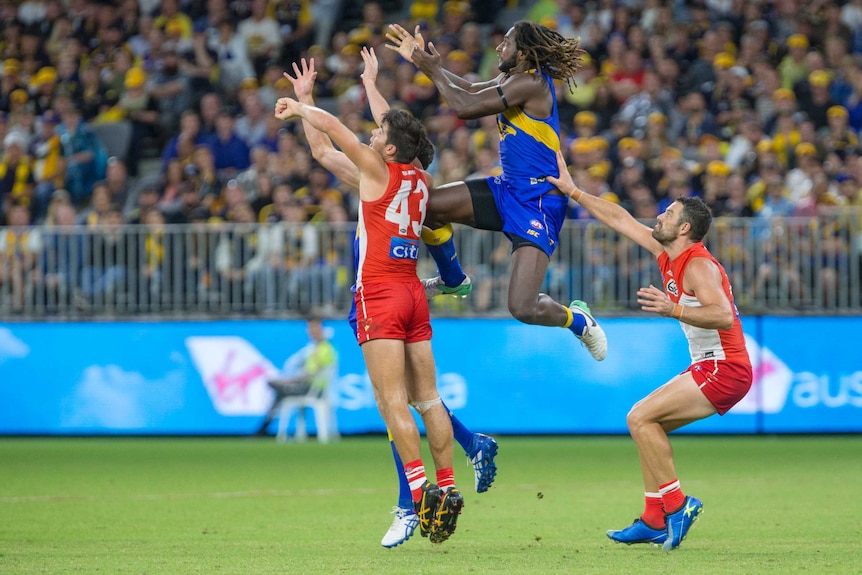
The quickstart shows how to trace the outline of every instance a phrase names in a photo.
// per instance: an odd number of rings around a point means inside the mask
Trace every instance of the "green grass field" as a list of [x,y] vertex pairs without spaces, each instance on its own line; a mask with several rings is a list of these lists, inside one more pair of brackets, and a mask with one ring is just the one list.
[[862,574],[862,437],[675,437],[674,446],[683,489],[704,500],[704,514],[679,549],[669,553],[653,547],[616,545],[605,538],[605,529],[625,527],[641,511],[642,493],[636,451],[628,437],[500,437],[499,474],[494,487],[482,496],[472,492],[472,470],[459,450],[455,474],[467,500],[457,533],[438,547],[418,536],[390,551],[378,544],[390,522],[396,484],[388,446],[382,437],[349,438],[333,444],[278,444],[272,439],[0,439],[0,574],[326,574],[635,574]]

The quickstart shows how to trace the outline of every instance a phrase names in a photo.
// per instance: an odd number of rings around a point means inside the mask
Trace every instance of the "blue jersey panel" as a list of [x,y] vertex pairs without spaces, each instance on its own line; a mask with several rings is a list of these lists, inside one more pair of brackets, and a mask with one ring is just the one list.
[[526,114],[520,106],[510,107],[498,115],[498,128],[500,135],[500,153],[503,177],[512,189],[523,197],[534,199],[555,188],[543,178],[548,175],[558,175],[556,154],[560,149],[560,125],[553,80],[549,75],[542,73],[550,89],[553,104],[551,115],[545,119],[534,118]]

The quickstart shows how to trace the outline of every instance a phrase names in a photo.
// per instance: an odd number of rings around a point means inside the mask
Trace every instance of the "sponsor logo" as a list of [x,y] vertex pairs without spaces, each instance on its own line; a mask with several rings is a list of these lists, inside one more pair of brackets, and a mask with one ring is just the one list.
[[545,229],[542,223],[535,219],[534,219],[529,222],[531,226],[532,227],[539,230]]
[[418,260],[419,244],[418,240],[410,240],[396,237],[392,237],[390,243],[390,250],[389,254],[391,258],[397,259]]
[[753,369],[753,383],[750,391],[730,412],[748,414],[760,411],[767,414],[776,414],[783,410],[789,399],[794,407],[805,409],[816,407],[834,408],[849,407],[862,408],[862,371],[840,374],[819,374],[811,372],[794,372],[768,348],[758,346],[754,339],[746,335],[746,343]]
[[752,336],[745,335],[746,345],[753,370],[753,382],[748,394],[730,411],[733,413],[748,414],[760,412],[766,413],[778,413],[784,408],[793,377],[791,370],[768,348],[761,348]]
[[535,185],[546,182],[546,177],[534,178],[531,177],[529,180],[530,180],[530,185]]
[[187,338],[185,342],[196,368],[200,375],[216,411],[220,414],[228,416],[263,415],[271,405],[273,393],[266,382],[280,373],[252,344],[243,338],[234,336],[194,336]]
[[534,237],[538,238],[540,235],[537,231],[529,229],[527,231],[526,229],[526,234],[531,236]]

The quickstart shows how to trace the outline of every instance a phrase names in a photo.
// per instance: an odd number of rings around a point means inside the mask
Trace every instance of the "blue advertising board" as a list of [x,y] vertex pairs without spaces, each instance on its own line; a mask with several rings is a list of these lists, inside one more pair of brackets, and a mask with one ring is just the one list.
[[[266,382],[278,376],[286,359],[307,342],[304,321],[246,321],[143,323],[25,323],[0,325],[0,434],[251,434],[258,428],[274,397]],[[639,399],[687,367],[688,346],[677,322],[655,318],[615,318],[602,321],[610,343],[606,361],[596,363],[568,330],[525,325],[510,319],[438,319],[433,322],[438,385],[444,401],[472,429],[502,434],[626,433],[625,413]],[[731,413],[702,420],[685,429],[694,433],[862,432],[862,362],[855,350],[862,318],[742,318],[756,375],[752,391]],[[339,353],[339,377],[333,388],[339,431],[346,434],[384,431],[360,351],[345,321],[332,321],[325,324]]]

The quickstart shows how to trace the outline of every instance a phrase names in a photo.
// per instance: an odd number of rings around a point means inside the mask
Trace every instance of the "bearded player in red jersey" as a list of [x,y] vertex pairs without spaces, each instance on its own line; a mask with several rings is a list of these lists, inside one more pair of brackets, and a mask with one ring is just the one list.
[[[454,532],[464,501],[454,482],[453,459],[453,433],[450,420],[437,391],[435,366],[431,343],[430,315],[424,287],[416,272],[420,238],[429,194],[426,173],[411,164],[428,137],[417,118],[402,110],[391,110],[383,116],[381,126],[373,130],[369,144],[363,144],[353,132],[327,111],[283,97],[275,104],[275,117],[282,120],[299,117],[330,137],[359,170],[359,260],[356,283],[357,333],[381,415],[392,435],[409,483],[419,521],[420,532],[436,543],[444,541]],[[410,410],[409,398],[424,420],[437,474],[437,484],[428,482],[421,458],[419,432]]]
[[702,510],[701,501],[682,492],[676,473],[668,433],[716,413],[723,415],[746,395],[752,385],[752,370],[739,317],[726,271],[701,242],[711,226],[711,214],[700,198],[679,198],[660,215],[654,229],[641,224],[621,206],[584,192],[576,186],[567,170],[562,154],[558,152],[557,158],[560,176],[547,179],[601,222],[644,247],[657,257],[665,291],[651,285],[637,290],[638,302],[643,310],[678,319],[689,343],[691,366],[637,403],[627,415],[628,428],[638,448],[645,489],[645,512],[631,525],[623,529],[607,531],[608,537],[617,542],[662,544],[664,550],[677,548]]

